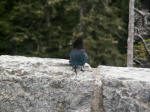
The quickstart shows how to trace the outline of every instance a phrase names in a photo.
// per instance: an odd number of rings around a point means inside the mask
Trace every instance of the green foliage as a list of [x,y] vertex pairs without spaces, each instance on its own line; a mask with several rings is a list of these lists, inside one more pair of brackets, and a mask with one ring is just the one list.
[[93,39],[89,39],[85,40],[87,41],[86,43],[88,51],[88,54],[90,54],[89,57],[89,63],[94,66],[95,65],[96,65],[95,67],[100,64],[105,65],[111,65],[122,66],[126,66],[124,64],[125,58],[124,60],[125,55],[121,55],[117,49],[117,45],[116,41],[112,38],[100,38],[96,41],[92,40]]
[[[134,55],[135,55],[137,59],[143,60],[147,60],[149,57],[146,51],[142,42],[141,41],[137,42],[134,46]],[[145,41],[147,44],[150,43],[150,39],[145,39]],[[148,46],[148,49],[150,49],[150,46]]]
[[32,0],[6,0],[4,1],[0,1],[0,54],[20,55],[31,56],[35,56],[57,58],[69,58],[69,53],[71,48],[70,44],[75,37],[81,34],[85,37],[85,43],[89,57],[89,62],[92,66],[96,66],[100,64],[121,66],[125,66],[126,62],[125,54],[126,54],[127,27],[128,25],[128,0],[123,1],[119,0],[102,0],[65,0]]
[[[127,25],[126,21],[128,17],[127,15],[126,17],[124,16],[129,14],[128,13],[124,13],[127,12],[128,8],[124,8],[123,5],[128,5],[128,2],[122,2],[124,3],[121,5],[119,4],[123,3],[120,1],[116,1],[119,3],[108,2],[104,2],[106,3],[99,1],[95,0],[91,2],[93,3],[86,4],[88,5],[84,7],[90,7],[92,8],[85,10],[84,8],[84,17],[80,17],[81,24],[78,25],[75,32],[78,33],[75,35],[82,34],[85,36],[86,40],[86,44],[89,56],[89,62],[92,66],[96,66],[99,64],[112,65],[121,66],[125,66],[126,58],[125,59],[126,48],[127,30]],[[125,12],[123,13],[124,10]]]

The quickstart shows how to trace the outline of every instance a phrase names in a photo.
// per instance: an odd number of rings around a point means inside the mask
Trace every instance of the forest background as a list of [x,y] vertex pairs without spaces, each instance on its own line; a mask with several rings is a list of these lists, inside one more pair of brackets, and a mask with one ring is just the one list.
[[[0,3],[0,55],[13,55],[34,56],[50,58],[60,58],[69,59],[69,53],[71,49],[71,44],[74,39],[82,35],[84,38],[85,44],[89,57],[88,62],[91,66],[95,67],[100,64],[105,65],[122,66],[126,66],[127,46],[128,31],[129,5],[129,0],[1,0]],[[137,46],[139,49],[138,44],[137,42]]]

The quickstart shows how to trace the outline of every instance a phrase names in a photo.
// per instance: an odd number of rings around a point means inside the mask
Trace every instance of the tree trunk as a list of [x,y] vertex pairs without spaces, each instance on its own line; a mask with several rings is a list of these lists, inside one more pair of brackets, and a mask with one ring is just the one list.
[[50,16],[51,18],[50,13],[50,8],[46,0],[45,5],[45,9],[46,21],[47,26],[50,27],[51,25],[50,18],[51,20]]
[[127,66],[129,67],[133,67],[133,52],[134,38],[134,6],[135,0],[130,0],[129,7],[129,18],[128,33],[128,38],[127,45],[128,43],[127,54]]
[[80,4],[80,21],[81,29],[80,29],[83,34],[82,33],[83,38],[86,38],[87,36],[87,34],[86,31],[87,33],[86,29],[85,20],[82,19],[85,17],[86,17],[86,6],[84,5],[86,5],[84,1],[81,1]]

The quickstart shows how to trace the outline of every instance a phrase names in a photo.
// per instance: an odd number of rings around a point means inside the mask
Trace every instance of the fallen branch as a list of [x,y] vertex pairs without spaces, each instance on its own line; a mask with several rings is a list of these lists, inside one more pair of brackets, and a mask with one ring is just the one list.
[[140,10],[136,8],[134,8],[134,11],[142,16],[150,16],[150,13],[148,11],[144,11],[146,12]]
[[150,58],[150,50],[149,50],[147,45],[145,41],[141,35],[137,34],[134,35],[137,36],[142,42],[146,51],[147,54]]
[[136,8],[135,7],[134,11],[144,17],[145,15],[145,13],[144,13]]
[[143,66],[143,63],[139,61],[139,60],[134,58],[134,62],[140,65],[141,66]]

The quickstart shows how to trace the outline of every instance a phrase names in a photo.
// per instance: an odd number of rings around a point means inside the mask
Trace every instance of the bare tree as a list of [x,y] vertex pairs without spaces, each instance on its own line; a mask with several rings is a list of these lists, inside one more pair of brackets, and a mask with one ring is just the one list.
[[127,65],[128,67],[132,67],[133,65],[133,51],[134,37],[134,6],[135,0],[130,0],[129,5],[129,18],[128,33],[128,38],[127,45],[128,43],[127,54]]
[[148,9],[144,9],[140,10],[136,8],[134,9],[135,11],[135,37],[141,41],[144,47],[147,57],[147,59],[146,60],[142,59],[138,59],[140,58],[136,56],[134,56],[134,62],[138,63],[140,66],[141,67],[150,67],[150,49],[148,48],[149,42],[148,44],[145,40],[145,38],[149,38],[150,34],[150,14]]

